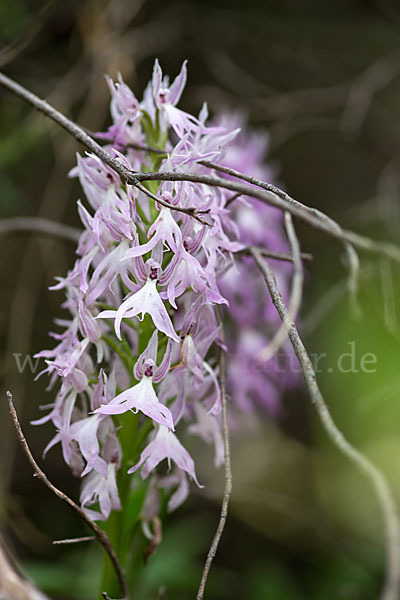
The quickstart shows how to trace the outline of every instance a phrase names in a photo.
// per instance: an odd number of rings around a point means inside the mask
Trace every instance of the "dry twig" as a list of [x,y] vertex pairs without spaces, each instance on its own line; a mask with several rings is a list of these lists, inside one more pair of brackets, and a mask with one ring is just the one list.
[[315,407],[322,424],[328,436],[333,443],[368,479],[375,491],[381,508],[385,527],[386,565],[386,577],[380,600],[397,600],[400,596],[400,526],[395,502],[388,484],[382,472],[360,451],[353,446],[344,436],[335,423],[331,415],[317,383],[316,374],[311,360],[294,323],[290,317],[288,310],[277,286],[274,275],[268,263],[257,249],[253,249],[252,254],[264,278],[273,303],[287,331],[288,335],[301,367],[312,403]]
[[[264,256],[277,260],[287,262],[294,262],[294,258],[293,254],[272,251],[268,249],[261,247],[246,247],[240,251],[247,254],[251,254],[251,249],[255,248]],[[313,261],[313,255],[309,253],[300,253],[300,259],[302,260]]]
[[97,143],[84,129],[80,127],[45,101],[40,98],[2,73],[0,73],[0,84],[30,104],[39,111],[53,120],[70,134],[88,150],[94,154],[120,175],[121,179],[127,183],[135,186],[161,204],[173,210],[187,214],[203,222],[196,214],[203,212],[193,208],[186,208],[172,205],[153,195],[145,188],[139,184],[134,172],[130,170]]
[[[270,184],[246,176],[237,172],[239,178],[253,179],[253,185],[248,185],[214,176],[202,174],[158,171],[160,172],[151,172],[135,173],[136,181],[185,181],[203,184],[214,187],[219,187],[240,193],[242,195],[252,197],[287,212],[312,226],[345,243],[346,242],[370,252],[384,255],[400,263],[400,248],[393,244],[381,241],[376,241],[357,233],[341,228],[340,225],[319,210],[309,207],[297,201],[281,190]],[[261,183],[262,190],[252,187]]]
[[[0,84],[27,102],[57,123],[73,136],[90,151],[118,173],[126,183],[137,187],[138,183],[145,181],[185,181],[223,188],[247,196],[255,198],[265,203],[285,211],[345,243],[350,244],[365,250],[384,255],[400,263],[400,248],[390,243],[373,240],[367,237],[345,229],[322,212],[298,202],[276,186],[214,163],[207,161],[198,161],[203,165],[220,171],[247,182],[249,185],[209,175],[192,173],[170,172],[148,172],[138,173],[128,169],[106,151],[89,135],[85,131],[46,102],[0,72]],[[200,212],[193,208],[185,208],[169,205],[172,210],[183,212],[193,217]],[[353,283],[355,279],[356,265],[353,252],[349,257],[350,266],[353,270]]]
[[93,536],[82,536],[84,537],[74,538],[70,538],[58,540],[55,540],[51,543],[54,545],[59,545],[72,544],[93,541],[97,539]]
[[[293,224],[292,219],[290,214],[286,212],[284,218],[285,227],[291,248],[293,260],[294,270],[292,278],[291,289],[289,303],[289,314],[292,320],[296,321],[300,307],[302,298],[303,278],[303,270],[300,252],[300,246]],[[259,360],[267,362],[278,352],[287,338],[287,333],[283,322],[268,345],[259,352]]]
[[13,402],[12,394],[8,390],[7,396],[10,414],[21,446],[29,461],[34,471],[35,476],[55,494],[59,498],[71,506],[75,511],[86,523],[94,533],[95,536],[107,553],[112,563],[121,589],[122,595],[124,599],[128,599],[128,586],[121,565],[114,549],[107,535],[95,522],[91,520],[81,508],[67,495],[52,484],[36,462],[31,452],[21,427]]
[[222,411],[222,426],[224,446],[224,466],[225,484],[220,516],[216,531],[207,555],[197,595],[195,600],[203,600],[205,588],[212,563],[217,551],[218,547],[225,525],[228,513],[229,502],[232,489],[232,477],[228,421],[227,412],[226,383],[226,358],[224,349],[220,347],[219,364],[219,382],[221,395]]

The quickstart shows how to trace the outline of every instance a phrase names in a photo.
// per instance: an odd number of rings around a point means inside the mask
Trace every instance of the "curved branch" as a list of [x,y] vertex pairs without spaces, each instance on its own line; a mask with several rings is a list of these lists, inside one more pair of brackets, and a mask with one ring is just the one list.
[[62,114],[49,104],[13,80],[0,72],[0,84],[7,89],[30,104],[39,111],[50,118],[54,121],[69,133],[88,150],[96,155],[105,163],[117,172],[126,181],[130,178],[132,172],[123,165],[106,151],[89,135],[84,130]]
[[6,392],[9,406],[9,410],[20,444],[30,463],[34,471],[35,476],[55,494],[59,498],[71,506],[79,516],[83,519],[93,532],[95,536],[107,553],[113,565],[121,590],[124,599],[128,599],[128,586],[121,565],[114,549],[106,533],[93,521],[89,518],[79,505],[78,505],[67,495],[52,484],[36,462],[31,452],[25,437],[22,431],[13,402],[13,397],[10,391]]
[[[39,111],[54,121],[69,133],[88,150],[94,154],[120,175],[121,179],[127,183],[136,186],[150,196],[150,194],[143,186],[139,186],[134,172],[123,165],[119,160],[115,158],[95,141],[86,131],[58,111],[44,100],[40,98],[13,80],[0,72],[0,84],[7,89],[30,104]],[[155,197],[159,203],[169,207],[172,210],[183,212],[200,220],[196,215],[202,213],[194,208],[187,208],[171,205],[156,197],[152,196],[153,200]]]
[[[250,254],[253,248],[257,248],[262,255],[276,260],[287,262],[294,262],[294,258],[293,254],[272,251],[268,249],[259,246],[255,247],[248,246],[238,251],[243,253]],[[313,255],[309,253],[300,253],[300,259],[302,260],[313,261]]]
[[202,224],[207,225],[211,225],[204,220],[198,215],[207,213],[210,211],[206,210],[205,211],[192,208],[187,208],[173,205],[157,196],[148,190],[142,185],[139,183],[134,183],[135,187],[143,193],[149,197],[163,206],[171,209],[188,215],[196,219]]
[[[380,241],[376,241],[357,233],[344,229],[337,223],[319,210],[307,206],[297,201],[281,190],[265,182],[261,182],[263,189],[258,189],[250,185],[232,181],[219,177],[202,174],[159,171],[161,172],[151,172],[135,173],[136,181],[188,181],[226,189],[255,198],[267,204],[288,212],[312,226],[343,242],[347,242],[362,249],[373,253],[382,254],[400,263],[400,247],[390,243]],[[248,179],[259,181],[249,177]]]
[[[318,210],[307,206],[297,201],[275,186],[231,169],[205,161],[201,161],[204,166],[214,168],[243,180],[253,185],[247,185],[210,175],[174,172],[150,172],[138,173],[128,169],[121,162],[106,151],[85,131],[46,102],[5,75],[0,72],[0,84],[50,118],[62,127],[89,150],[119,174],[123,181],[130,185],[137,186],[138,182],[149,181],[188,181],[228,189],[237,193],[255,198],[265,203],[283,210],[338,239],[368,251],[385,255],[400,263],[400,248],[393,244],[377,241],[348,230],[342,229],[340,225]],[[201,212],[194,209],[187,209],[192,212],[192,217]],[[171,206],[171,210],[182,210],[181,207]],[[355,262],[350,258],[350,266],[355,266]]]
[[[196,600],[203,600],[205,588],[211,566],[217,551],[219,543],[223,533],[227,517],[230,498],[232,490],[232,477],[230,447],[227,409],[226,386],[226,358],[224,348],[219,348],[219,381],[221,397],[222,411],[222,423],[224,450],[225,484],[220,516],[216,531],[207,555],[196,598]],[[221,329],[223,335],[222,324]]]
[[383,474],[362,452],[357,449],[346,439],[333,420],[317,382],[316,375],[312,362],[302,341],[295,325],[290,317],[288,310],[277,286],[274,275],[268,263],[257,249],[253,249],[252,254],[264,278],[273,303],[287,331],[288,335],[301,367],[311,400],[317,412],[325,431],[332,442],[367,478],[375,490],[382,512],[385,528],[386,560],[386,577],[380,600],[397,600],[400,596],[400,524],[394,499],[388,483]]
[[[303,286],[303,268],[301,258],[299,241],[296,234],[290,214],[286,212],[284,215],[284,222],[287,235],[291,248],[292,253],[294,270],[292,278],[289,305],[289,316],[295,322],[301,305]],[[268,362],[279,350],[287,339],[287,330],[282,322],[279,328],[268,345],[260,351],[258,358],[262,361]],[[264,252],[262,256],[266,256]]]

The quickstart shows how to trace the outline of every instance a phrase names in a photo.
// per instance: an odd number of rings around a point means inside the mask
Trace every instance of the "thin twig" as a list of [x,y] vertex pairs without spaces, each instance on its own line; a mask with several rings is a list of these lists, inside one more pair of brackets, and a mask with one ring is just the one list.
[[125,147],[128,147],[141,151],[148,153],[154,153],[158,155],[168,155],[167,151],[162,149],[150,146],[132,143],[130,143]]
[[124,600],[128,598],[128,586],[121,565],[114,549],[106,533],[93,521],[85,513],[72,499],[53,485],[37,464],[31,452],[25,437],[22,431],[13,402],[13,396],[8,390],[6,393],[8,401],[10,414],[20,443],[34,471],[35,475],[45,485],[59,498],[69,504],[94,532],[95,536],[107,553],[113,565],[121,590]]
[[400,526],[395,502],[388,484],[382,472],[363,454],[347,440],[334,422],[317,383],[314,367],[295,325],[290,317],[288,310],[277,286],[274,275],[266,259],[263,258],[259,251],[253,249],[252,254],[263,275],[274,305],[287,330],[289,338],[300,364],[310,397],[327,435],[333,443],[368,479],[375,490],[382,512],[385,528],[386,564],[386,576],[380,600],[397,600],[400,596]]
[[387,256],[393,260],[400,262],[400,248],[393,244],[381,241],[376,241],[357,233],[344,229],[337,223],[319,210],[307,206],[292,198],[280,189],[265,182],[261,182],[264,189],[258,189],[252,186],[214,176],[202,174],[160,171],[152,172],[134,173],[137,181],[185,181],[223,188],[248,196],[253,197],[267,204],[288,212],[312,226],[343,242],[347,242],[367,251]]
[[361,310],[358,301],[358,291],[360,275],[360,263],[358,255],[351,243],[345,242],[344,244],[349,271],[349,275],[347,279],[347,286],[349,294],[350,306],[353,316],[357,318],[361,316]]
[[[219,382],[221,395],[222,411],[222,422],[224,449],[224,468],[225,484],[220,516],[216,531],[207,555],[201,578],[196,600],[203,600],[205,588],[212,563],[217,551],[218,547],[225,525],[228,513],[229,502],[232,489],[232,477],[230,448],[229,433],[227,411],[226,384],[226,358],[224,348],[219,348]],[[223,336],[223,330],[221,324],[221,331]]]
[[54,540],[51,544],[55,545],[73,544],[78,543],[87,542],[96,540],[96,537],[92,536],[83,536],[85,537],[74,538],[70,538],[58,540]]
[[241,196],[242,195],[238,192],[237,192],[231,196],[226,202],[225,204],[225,208],[231,205],[235,200]]
[[[0,72],[0,84],[30,104],[57,123],[73,136],[91,152],[116,171],[126,183],[137,187],[139,182],[148,181],[187,181],[230,190],[248,196],[253,197],[265,203],[283,210],[338,239],[368,251],[385,255],[394,260],[400,262],[400,248],[390,243],[376,241],[351,231],[346,230],[322,212],[298,202],[276,186],[214,163],[207,161],[198,161],[202,164],[243,180],[253,185],[248,185],[214,176],[202,174],[171,172],[148,172],[138,173],[128,169],[122,163],[107,152],[89,135],[85,131],[46,102]],[[186,209],[192,217],[201,212],[194,208]],[[179,207],[169,205],[170,210],[183,210]]]
[[[264,256],[274,259],[287,262],[294,262],[294,258],[292,254],[279,252],[275,252],[265,248],[253,246],[249,246],[244,248],[239,252],[243,252],[251,255],[251,249],[255,248]],[[300,253],[300,259],[302,260],[313,261],[313,255],[309,253]]]
[[213,162],[202,160],[201,164],[210,168],[245,181],[253,185],[255,185],[267,191],[271,191],[283,200],[287,201],[303,212],[306,211],[302,216],[298,214],[296,215],[307,221],[304,217],[307,213],[309,223],[320,228],[322,228],[314,223],[315,216],[320,223],[328,227],[327,232],[342,240],[345,250],[348,262],[349,272],[348,286],[354,315],[358,316],[360,312],[357,302],[357,297],[359,273],[359,261],[358,256],[352,244],[357,245],[353,237],[353,241],[346,239],[346,233],[338,223],[320,211],[303,205],[292,198],[285,192],[271,184],[240,172],[231,168],[219,165]]
[[167,203],[150,192],[145,188],[139,184],[134,172],[123,165],[119,160],[115,158],[102,147],[82,128],[69,119],[49,104],[2,73],[0,73],[0,84],[30,104],[35,108],[50,118],[62,127],[87,149],[98,157],[120,175],[123,181],[136,187],[161,204],[173,210],[187,214],[195,218],[204,224],[204,221],[196,215],[207,212],[205,211],[200,211],[195,208],[184,208]]
[[171,209],[188,215],[196,219],[202,224],[207,225],[211,225],[208,223],[199,216],[201,214],[205,214],[209,212],[208,210],[199,210],[195,208],[187,208],[173,205],[165,201],[148,190],[140,183],[134,184],[137,189],[141,191],[149,197],[163,206]]
[[[303,268],[300,256],[300,245],[294,228],[292,219],[290,213],[284,212],[284,224],[291,248],[294,268],[292,279],[289,303],[289,315],[292,320],[296,321],[302,298],[303,278]],[[268,345],[260,351],[258,359],[267,363],[279,350],[287,339],[287,332],[284,324],[282,322],[279,328]]]
[[132,172],[123,165],[106,151],[89,135],[81,128],[49,104],[13,80],[0,72],[0,84],[30,104],[39,111],[53,120],[69,133],[88,150],[96,155],[105,163],[113,169],[125,180],[132,179]]
[[78,242],[81,234],[82,230],[47,219],[38,217],[18,217],[14,218],[0,219],[0,235],[5,235],[20,232],[36,232],[47,235],[62,238],[69,241]]

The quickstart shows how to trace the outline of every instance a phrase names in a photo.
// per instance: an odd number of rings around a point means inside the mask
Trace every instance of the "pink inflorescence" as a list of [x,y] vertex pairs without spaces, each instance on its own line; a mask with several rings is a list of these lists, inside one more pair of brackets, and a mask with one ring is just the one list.
[[[139,472],[144,480],[151,475],[156,488],[165,490],[170,511],[180,505],[189,493],[188,477],[198,484],[193,459],[177,437],[184,430],[214,444],[216,467],[224,462],[217,347],[226,345],[228,360],[228,395],[235,410],[253,411],[260,407],[276,413],[281,392],[290,380],[273,358],[266,365],[258,364],[257,357],[278,325],[251,257],[242,251],[251,244],[277,251],[287,250],[280,212],[248,198],[236,197],[228,190],[185,181],[148,182],[147,189],[169,205],[201,211],[202,220],[160,204],[135,187],[126,185],[112,169],[92,155],[79,156],[71,175],[79,177],[88,205],[78,202],[78,211],[84,227],[77,249],[77,259],[71,271],[52,288],[65,290],[66,298],[63,307],[71,313],[71,320],[58,320],[64,332],[51,334],[59,342],[55,348],[37,354],[45,359],[52,386],[62,382],[50,412],[35,423],[53,422],[57,432],[44,451],[60,442],[65,461],[77,475],[83,476],[81,504],[92,518],[106,520],[113,509],[119,509],[118,475]],[[209,123],[206,104],[197,117],[176,108],[186,83],[186,61],[171,86],[156,60],[152,78],[140,103],[120,76],[115,84],[110,78],[112,126],[101,136],[108,151],[129,169],[215,174],[199,161],[210,161],[270,180],[271,174],[262,164],[267,145],[266,135],[245,133],[243,118],[237,115],[220,116]],[[285,289],[290,271],[287,266],[279,267],[278,274]],[[219,314],[224,316],[225,341],[222,336]],[[167,459],[168,473],[157,467]],[[142,148],[158,148],[157,153]]]

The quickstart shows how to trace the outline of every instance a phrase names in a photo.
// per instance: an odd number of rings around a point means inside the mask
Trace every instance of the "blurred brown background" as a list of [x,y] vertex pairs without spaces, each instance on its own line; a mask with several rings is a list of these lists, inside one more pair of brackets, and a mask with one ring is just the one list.
[[[301,202],[322,209],[348,228],[399,243],[400,83],[400,6],[393,0],[270,0],[248,2],[99,0],[54,1],[2,0],[0,7],[0,68],[91,131],[108,125],[109,93],[103,76],[119,72],[140,98],[157,56],[165,72],[175,77],[184,58],[189,59],[189,79],[180,106],[196,113],[205,99],[211,112],[223,108],[245,111],[252,126],[270,131],[269,161],[277,168],[279,183]],[[381,582],[383,563],[381,518],[370,488],[327,442],[300,386],[282,401],[282,416],[275,422],[268,417],[249,423],[233,442],[234,493],[230,520],[210,579],[209,599],[373,599]],[[52,450],[44,462],[39,458],[52,433],[52,426],[32,427],[28,422],[39,415],[38,406],[51,401],[44,378],[36,382],[29,367],[20,374],[15,354],[22,360],[53,343],[46,335],[61,312],[62,294],[46,291],[56,275],[63,275],[74,261],[74,247],[69,242],[20,233],[0,237],[2,399],[0,406],[0,514],[7,539],[29,574],[55,598],[93,598],[97,592],[101,553],[95,546],[54,548],[51,540],[85,533],[75,516],[32,477],[31,469],[18,449],[7,412],[4,391],[11,389],[33,452],[53,482],[76,498],[80,486],[62,462],[60,449]],[[399,499],[400,421],[399,330],[396,303],[399,299],[399,268],[362,253],[361,319],[351,318],[345,290],[346,272],[339,244],[300,224],[297,228],[303,249],[315,255],[308,271],[301,322],[310,351],[328,354],[320,372],[321,385],[335,418],[348,437],[384,469]],[[80,149],[74,139],[7,92],[0,90],[0,217],[41,216],[79,227],[75,202],[82,194],[76,182],[66,177]],[[168,598],[192,598],[217,518],[223,472],[209,472],[212,455],[201,448],[200,479],[207,484],[167,523],[163,545],[150,561],[138,598],[156,598],[158,589],[165,583]],[[368,351],[377,354],[377,370],[374,374],[328,371],[353,340],[358,358]]]

